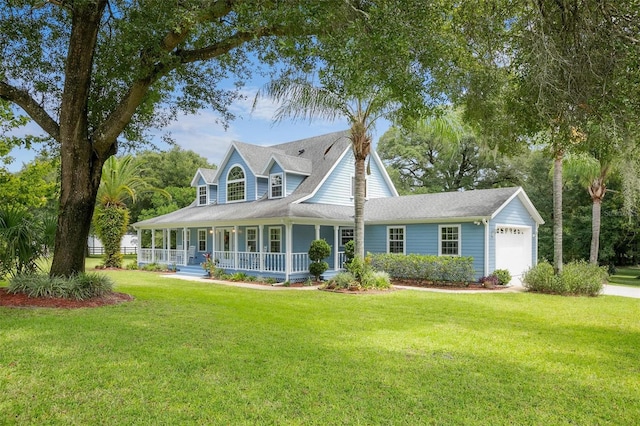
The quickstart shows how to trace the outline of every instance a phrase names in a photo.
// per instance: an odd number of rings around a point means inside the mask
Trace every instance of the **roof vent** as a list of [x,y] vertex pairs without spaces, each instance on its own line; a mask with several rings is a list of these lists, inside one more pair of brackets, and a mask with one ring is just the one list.
[[305,151],[305,149],[301,149],[298,151],[298,155],[302,155]]

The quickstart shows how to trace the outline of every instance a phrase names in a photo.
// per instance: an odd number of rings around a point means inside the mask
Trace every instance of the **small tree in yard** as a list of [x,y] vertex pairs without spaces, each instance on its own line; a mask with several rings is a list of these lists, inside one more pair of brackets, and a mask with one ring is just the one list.
[[323,260],[329,256],[331,252],[331,246],[323,239],[321,239],[312,241],[308,254],[312,262],[309,267],[309,272],[315,277],[316,281],[319,281],[320,277],[329,267],[328,263]]

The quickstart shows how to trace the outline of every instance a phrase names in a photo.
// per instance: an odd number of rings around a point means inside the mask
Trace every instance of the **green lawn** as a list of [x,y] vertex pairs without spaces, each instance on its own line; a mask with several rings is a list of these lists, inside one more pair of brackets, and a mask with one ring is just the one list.
[[405,290],[375,295],[349,295],[312,291],[262,291],[166,278],[149,272],[108,272],[117,283],[117,290],[135,295],[136,301],[116,306],[74,310],[18,309],[0,308],[0,424],[403,424],[556,425],[635,424],[640,416],[640,300],[617,297],[579,298],[524,294],[446,294]]
[[629,286],[640,287],[640,268],[636,267],[616,267],[616,274],[609,277],[609,283],[616,285],[624,285]]

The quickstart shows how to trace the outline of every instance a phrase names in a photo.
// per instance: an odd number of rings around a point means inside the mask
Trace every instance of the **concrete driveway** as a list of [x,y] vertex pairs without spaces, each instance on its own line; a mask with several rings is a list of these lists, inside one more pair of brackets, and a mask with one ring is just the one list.
[[609,295],[626,297],[635,298],[640,298],[640,288],[636,287],[619,286],[611,285],[605,285],[603,291],[603,295]]

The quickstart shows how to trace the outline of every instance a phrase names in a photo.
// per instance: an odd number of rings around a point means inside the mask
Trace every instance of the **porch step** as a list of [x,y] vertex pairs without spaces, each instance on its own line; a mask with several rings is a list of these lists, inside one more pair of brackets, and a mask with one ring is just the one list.
[[194,276],[201,277],[205,277],[206,275],[205,271],[199,266],[178,266],[178,269],[177,274],[179,275]]

